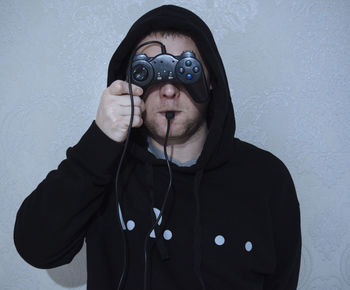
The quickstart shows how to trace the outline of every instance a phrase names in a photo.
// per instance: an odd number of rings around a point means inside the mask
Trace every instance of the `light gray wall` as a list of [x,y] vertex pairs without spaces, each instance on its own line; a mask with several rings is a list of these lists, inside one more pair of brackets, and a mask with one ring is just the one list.
[[[213,31],[227,71],[237,120],[237,136],[272,152],[285,162],[293,177],[301,206],[303,243],[299,289],[331,290],[350,289],[350,235],[349,231],[350,181],[350,76],[350,0],[270,0],[266,1],[248,0],[181,1],[171,2],[191,9],[205,20]],[[24,199],[38,184],[65,156],[65,150],[77,142],[95,117],[99,99],[106,83],[106,73],[109,59],[133,22],[147,10],[170,1],[123,0],[75,1],[68,0],[50,1],[1,0],[0,5],[0,192],[1,196],[0,211],[0,289],[86,289],[85,246],[71,264],[50,270],[40,270],[32,267],[22,260],[15,250],[12,237],[16,211]]]

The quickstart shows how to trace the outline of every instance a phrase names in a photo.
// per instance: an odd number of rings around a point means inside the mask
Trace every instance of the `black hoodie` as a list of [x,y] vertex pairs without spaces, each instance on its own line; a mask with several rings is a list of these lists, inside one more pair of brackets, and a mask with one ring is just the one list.
[[174,30],[191,35],[209,69],[213,88],[209,108],[209,133],[202,152],[195,165],[182,167],[172,163],[173,185],[160,225],[149,238],[148,259],[145,263],[144,241],[161,207],[169,180],[168,169],[165,161],[157,158],[147,150],[147,144],[143,129],[133,129],[126,157],[118,184],[122,229],[119,220],[114,186],[116,170],[121,156],[123,145],[112,140],[101,131],[94,121],[78,143],[66,151],[67,158],[61,162],[57,169],[52,171],[24,201],[17,213],[14,231],[14,241],[19,254],[34,267],[48,269],[69,263],[80,250],[85,238],[87,254],[87,290],[108,290],[117,289],[124,270],[125,289],[139,290],[144,288],[144,272],[147,265],[148,289],[157,290],[193,289],[222,290],[296,290],[298,280],[301,252],[300,209],[292,178],[286,166],[273,154],[235,138],[235,121],[228,84],[223,64],[210,30],[200,18],[188,10],[172,5],[165,5],[148,12],[135,22],[111,59],[108,72],[108,85],[118,79],[124,80],[129,57],[136,44],[150,32],[157,30]]

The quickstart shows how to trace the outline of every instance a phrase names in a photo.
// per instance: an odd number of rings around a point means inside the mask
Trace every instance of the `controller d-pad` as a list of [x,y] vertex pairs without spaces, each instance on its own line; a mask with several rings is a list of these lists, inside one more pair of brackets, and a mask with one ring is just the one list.
[[143,66],[142,65],[138,65],[134,68],[133,73],[134,80],[135,79],[138,81],[143,81],[148,78],[148,73],[147,69]]

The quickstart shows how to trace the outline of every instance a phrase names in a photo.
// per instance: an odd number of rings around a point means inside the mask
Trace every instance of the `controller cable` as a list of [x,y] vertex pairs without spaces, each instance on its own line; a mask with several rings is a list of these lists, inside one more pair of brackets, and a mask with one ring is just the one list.
[[[158,43],[161,47],[162,54],[166,54],[166,49],[164,44],[158,41],[148,41],[143,43],[134,49],[130,57],[127,70],[126,79],[128,83],[129,92],[131,104],[131,115],[126,139],[124,145],[122,154],[119,162],[115,179],[115,187],[116,201],[118,217],[118,222],[121,230],[124,249],[124,262],[123,271],[117,289],[120,290],[124,289],[125,285],[126,274],[127,264],[127,246],[125,234],[123,227],[123,225],[125,229],[124,219],[122,226],[121,208],[119,202],[118,182],[121,168],[126,152],[130,137],[131,131],[134,115],[134,103],[132,91],[132,83],[131,85],[132,73],[131,65],[133,59],[136,54],[137,50],[146,45],[154,43]],[[168,125],[167,129],[166,138],[164,145],[164,152],[166,159],[168,167],[170,179],[167,194],[162,206],[162,208],[157,219],[153,225],[152,228],[146,236],[145,241],[145,246],[144,250],[145,254],[145,259],[144,286],[147,290],[147,264],[148,260],[147,249],[146,249],[148,237],[161,217],[163,213],[164,207],[171,187],[172,181],[172,177],[171,168],[169,163],[167,154],[166,147],[170,126],[170,120],[175,116],[175,112],[171,111],[166,112],[166,117],[168,121]]]
[[[166,149],[170,128],[170,120],[174,118],[175,116],[175,112],[173,111],[168,111],[166,112],[167,124],[167,128],[164,145],[163,150],[164,148],[164,153],[166,161],[168,167],[169,177],[169,182],[166,194],[162,205],[161,210],[156,220],[149,231],[148,232],[145,238],[144,245],[145,262],[144,275],[144,290],[148,290],[148,267],[147,269],[148,261],[148,243],[149,239],[148,238],[150,234],[154,229],[156,225],[162,217],[165,206],[171,189],[172,183],[172,172],[167,153]],[[156,243],[159,237],[160,236],[156,236],[155,243]]]

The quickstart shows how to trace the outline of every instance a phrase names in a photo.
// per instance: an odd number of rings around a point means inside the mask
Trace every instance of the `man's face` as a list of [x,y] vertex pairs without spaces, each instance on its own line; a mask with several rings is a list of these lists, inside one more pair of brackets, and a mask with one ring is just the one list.
[[[143,116],[144,124],[148,128],[150,136],[158,142],[162,144],[166,134],[167,124],[167,120],[165,116],[165,111],[175,111],[175,116],[171,121],[169,136],[169,143],[183,143],[203,130],[199,130],[202,126],[206,126],[206,112],[207,104],[199,104],[194,101],[182,84],[173,84],[169,82],[165,82],[156,84],[148,88],[144,95],[145,107],[145,111]],[[149,41],[156,40],[161,42],[165,45],[167,53],[174,55],[179,55],[186,50],[192,50],[201,62],[207,76],[207,70],[204,66],[203,62],[200,57],[199,52],[194,42],[188,37],[183,35],[175,36],[169,36],[163,37],[155,33],[144,38],[139,44]],[[155,43],[142,47],[138,52],[144,53],[149,57],[153,57],[161,53],[160,45]]]

